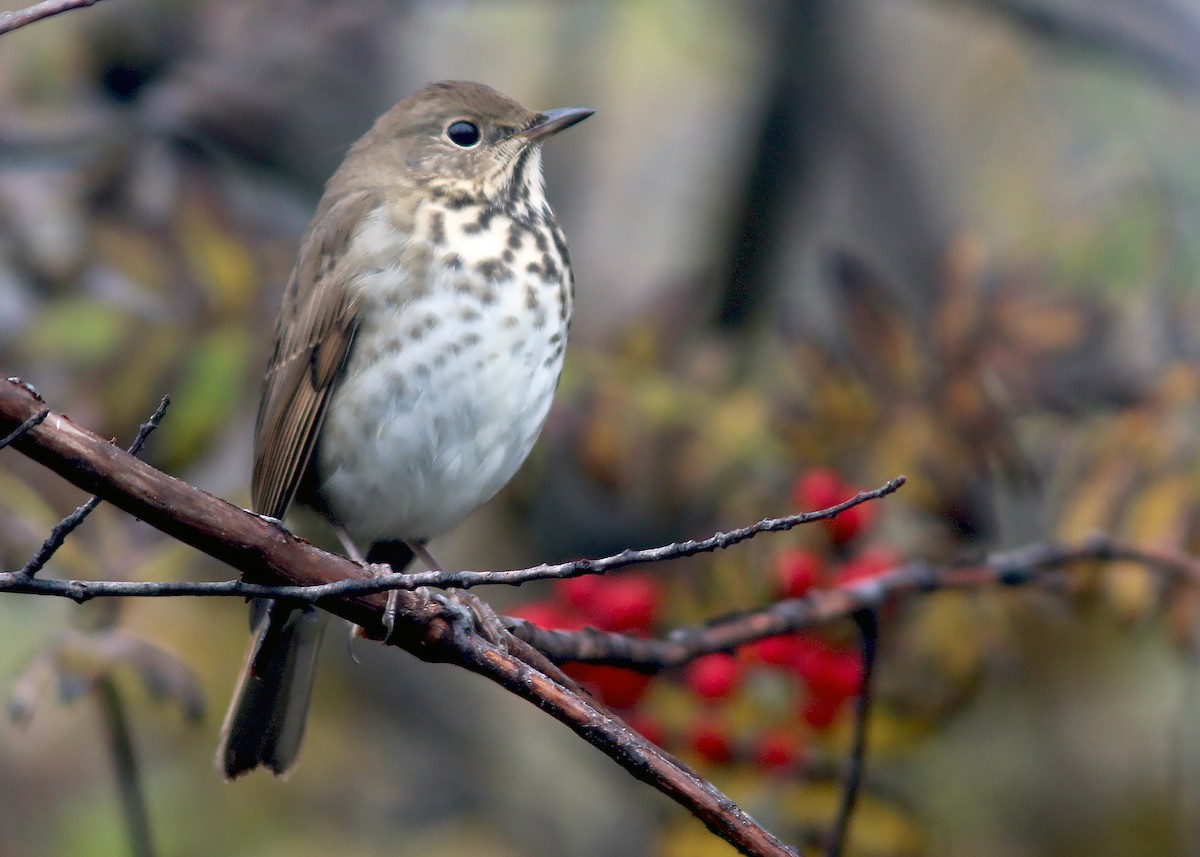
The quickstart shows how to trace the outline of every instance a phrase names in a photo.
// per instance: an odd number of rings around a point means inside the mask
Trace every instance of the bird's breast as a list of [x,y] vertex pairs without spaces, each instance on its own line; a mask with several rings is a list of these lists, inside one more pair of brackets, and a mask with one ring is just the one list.
[[526,459],[545,421],[561,369],[571,310],[571,279],[564,244],[553,222],[519,222],[500,212],[431,206],[418,210],[413,233],[396,241],[389,257],[376,224],[366,223],[358,236],[364,254],[377,260],[355,283],[359,324],[345,370],[329,404],[318,447],[318,489],[331,513],[364,543],[381,538],[424,539],[443,533],[500,490]]

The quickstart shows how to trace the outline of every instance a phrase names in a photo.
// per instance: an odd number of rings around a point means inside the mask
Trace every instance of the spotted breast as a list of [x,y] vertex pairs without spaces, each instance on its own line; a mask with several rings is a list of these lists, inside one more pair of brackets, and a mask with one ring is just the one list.
[[411,239],[400,248],[387,240],[389,211],[383,206],[367,219],[354,239],[361,253],[377,261],[355,284],[361,319],[340,386],[332,398],[318,448],[316,473],[322,498],[333,518],[345,522],[352,537],[365,543],[383,539],[425,540],[447,531],[500,490],[526,459],[545,421],[560,374],[572,307],[573,282],[565,243],[544,199],[510,211],[434,198],[418,209]]

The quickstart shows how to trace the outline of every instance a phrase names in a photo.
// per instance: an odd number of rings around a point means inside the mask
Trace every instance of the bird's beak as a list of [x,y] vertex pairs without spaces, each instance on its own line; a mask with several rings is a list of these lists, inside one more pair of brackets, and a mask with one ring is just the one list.
[[513,135],[528,142],[533,142],[541,140],[580,122],[592,115],[595,111],[591,108],[583,107],[572,107],[548,110],[538,114],[533,124],[524,130]]

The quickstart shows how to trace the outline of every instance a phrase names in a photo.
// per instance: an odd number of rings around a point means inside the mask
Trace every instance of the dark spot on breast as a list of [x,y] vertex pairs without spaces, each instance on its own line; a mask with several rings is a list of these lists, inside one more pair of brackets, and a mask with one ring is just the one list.
[[507,241],[507,246],[513,250],[520,250],[523,244],[523,230],[516,222],[512,222],[509,227]]
[[494,207],[488,206],[481,206],[475,222],[463,224],[463,232],[467,234],[477,234],[490,228],[491,221],[495,216],[497,211]]
[[509,279],[513,277],[513,271],[501,258],[493,258],[484,260],[477,264],[476,269],[487,281],[497,281],[503,279]]
[[462,266],[462,259],[460,255],[456,253],[448,253],[442,260],[444,265],[451,270],[459,270]]
[[481,341],[480,335],[472,332],[464,335],[460,340],[460,342],[463,348],[471,348],[477,346]]
[[538,250],[542,252],[548,251],[549,243],[547,239],[547,230],[542,228],[532,230],[535,238],[535,244]]
[[454,291],[460,294],[470,295],[478,300],[482,305],[491,305],[497,301],[497,293],[492,281],[482,277],[470,275],[460,275],[453,284]]
[[466,322],[471,322],[479,320],[481,317],[481,313],[473,307],[468,306],[461,309],[459,313],[460,320]]
[[516,316],[508,315],[502,321],[502,327],[506,329],[511,329],[516,328],[519,324],[519,320]]
[[458,193],[453,193],[445,195],[444,200],[446,207],[452,210],[459,211],[477,203],[474,198],[466,194]]
[[558,266],[548,252],[543,254],[542,259],[542,275],[546,280],[551,281],[559,279],[560,273]]
[[536,275],[542,276],[543,273],[541,265],[535,262],[531,262],[526,267],[526,272]]
[[561,229],[554,227],[550,230],[553,239],[554,245],[564,263],[569,265],[569,255],[564,235]]
[[388,337],[384,344],[382,349],[361,355],[370,363],[374,363],[388,355],[393,355],[401,353],[408,344],[408,340],[403,331],[394,331]]
[[435,210],[431,215],[429,224],[430,234],[429,239],[436,247],[444,244],[446,240],[445,227],[445,220],[443,212]]
[[536,289],[531,285],[527,285],[526,290],[526,296],[525,305],[528,310],[536,310],[540,305],[539,298]]
[[397,398],[402,398],[406,396],[408,391],[407,384],[403,375],[397,372],[389,372],[386,376],[386,382],[389,393]]
[[573,278],[568,271],[567,281],[559,290],[558,296],[559,300],[559,310],[560,320],[569,328],[573,298]]
[[515,261],[515,256],[514,251],[510,248],[506,248],[503,252],[501,257],[504,262],[510,265]]

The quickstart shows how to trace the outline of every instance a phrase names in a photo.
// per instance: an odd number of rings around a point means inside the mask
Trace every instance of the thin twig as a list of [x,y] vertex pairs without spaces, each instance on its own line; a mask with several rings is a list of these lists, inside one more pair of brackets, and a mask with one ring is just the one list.
[[109,737],[109,742],[115,769],[119,795],[133,857],[154,857],[155,853],[150,830],[149,815],[128,721],[119,691],[110,677],[105,677],[98,681],[95,689]]
[[878,652],[878,641],[879,627],[877,610],[867,609],[858,611],[853,615],[859,631],[863,661],[859,690],[855,701],[854,726],[851,751],[840,804],[834,824],[829,833],[827,857],[841,857],[844,850],[850,821],[861,788],[865,767],[867,730],[870,710],[872,681]]
[[95,4],[101,0],[46,0],[20,10],[0,13],[0,35],[4,34],[40,20],[74,9],[87,7]]
[[728,651],[761,639],[850,618],[860,610],[876,608],[888,600],[931,591],[1029,585],[1076,565],[1100,561],[1127,560],[1176,578],[1200,584],[1200,560],[1178,551],[1128,545],[1100,535],[1074,545],[1042,543],[988,555],[970,565],[935,568],[917,561],[882,572],[876,577],[826,589],[814,589],[802,598],[781,600],[761,609],[711,620],[702,626],[678,628],[664,638],[645,638],[596,630],[568,631],[545,629],[521,619],[506,618],[514,633],[559,663],[570,661],[618,665],[650,674],[677,667],[705,654]]
[[[40,571],[64,543],[68,535],[80,526],[87,517],[100,503],[99,496],[92,496],[56,525],[35,554],[16,574],[19,576],[32,577]],[[128,450],[131,455],[138,455],[150,433],[159,426],[170,403],[170,396],[164,396],[156,410],[149,420],[141,425],[138,433]],[[42,412],[43,416],[49,413],[47,409]],[[1,449],[7,444],[0,444]],[[27,420],[23,426],[31,422]]]
[[43,422],[50,412],[50,409],[46,408],[27,419],[7,436],[0,440],[0,449],[7,447],[31,429]]
[[680,542],[647,549],[627,550],[607,557],[556,564],[544,564],[524,569],[495,571],[433,571],[407,574],[401,573],[370,578],[345,579],[310,587],[256,585],[239,580],[212,582],[171,582],[81,581],[77,580],[39,581],[24,580],[24,569],[15,573],[0,573],[0,590],[63,596],[81,602],[99,596],[154,597],[187,595],[289,598],[308,603],[349,595],[363,595],[395,590],[411,590],[423,587],[466,588],[483,584],[519,585],[536,580],[555,579],[605,573],[636,564],[662,562],[730,547],[762,533],[786,531],[803,524],[830,518],[852,507],[893,493],[905,483],[902,475],[871,491],[866,491],[827,509],[762,520],[755,524],[727,532],[719,532],[705,539]]
[[[781,857],[790,853],[718,790],[660,751],[648,765],[644,741],[636,738],[600,705],[577,696],[510,654],[489,645],[462,626],[465,609],[446,598],[431,598],[429,590],[399,591],[395,625],[385,630],[383,619],[388,599],[380,594],[353,594],[323,601],[321,607],[363,628],[365,634],[400,647],[426,661],[459,664],[499,681],[506,673],[517,685],[505,684],[511,691],[535,703],[592,741],[632,775],[649,782],[703,821],[710,829],[747,854]],[[38,426],[14,442],[14,447],[72,482],[174,537],[234,566],[245,575],[304,587],[342,578],[367,576],[367,570],[349,560],[319,551],[274,523],[240,509],[162,473],[58,415],[51,426]],[[0,430],[19,424],[32,415],[38,402],[19,384],[0,382]],[[58,582],[33,578],[20,582],[27,587]]]

